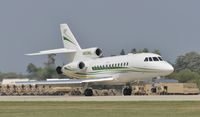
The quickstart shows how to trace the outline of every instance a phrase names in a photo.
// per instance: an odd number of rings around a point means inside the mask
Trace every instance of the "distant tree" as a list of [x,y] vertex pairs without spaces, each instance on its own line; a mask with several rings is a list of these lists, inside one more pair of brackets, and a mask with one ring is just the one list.
[[190,53],[186,53],[185,55],[178,56],[178,58],[176,60],[175,64],[175,68],[178,72],[179,71],[186,69],[190,69],[191,71],[195,71],[199,73],[200,73],[200,55],[198,53],[194,52],[188,52]]
[[143,51],[144,50],[140,49],[136,52],[139,53],[143,53]]
[[27,67],[27,72],[29,73],[29,77],[32,78],[39,80],[44,80],[48,78],[51,78],[58,77],[58,76],[55,69],[56,69],[55,64],[55,56],[57,55],[53,54],[52,54],[48,55],[48,57],[47,62],[44,62],[44,66],[43,68],[39,68],[37,67],[32,63],[30,63]]
[[134,47],[131,51],[131,53],[135,54],[136,53],[137,53],[136,47],[135,49]]
[[4,73],[0,72],[0,80],[4,79],[7,78],[5,79],[12,78],[25,78],[27,76],[25,75],[19,74],[12,72]]
[[125,55],[125,52],[123,48],[120,53],[120,55]]
[[153,50],[155,51],[151,52],[156,54],[161,55],[161,53],[159,49],[155,49]]
[[167,76],[172,79],[176,79],[180,81],[181,82],[188,82],[197,83],[200,89],[200,55],[196,52],[189,52],[185,54],[177,57],[176,61],[174,67],[175,65],[175,71],[171,75]]
[[45,64],[44,62],[45,66],[47,66],[55,67],[55,58],[56,54],[49,54],[48,56],[48,60]]
[[111,54],[110,56],[117,56],[112,54]]
[[181,72],[175,72],[168,76],[168,77],[172,79],[176,79],[181,82],[184,83],[188,82],[192,82],[196,81],[200,79],[200,75],[196,72],[192,71],[189,69],[185,69],[183,70],[179,71]]
[[144,48],[142,52],[146,53],[150,51],[146,48]]
[[31,73],[36,73],[38,68],[32,63],[29,63],[27,67],[27,71],[26,69],[27,72],[33,74]]
[[46,77],[46,72],[45,68],[38,68],[37,72],[34,78],[37,80],[44,80],[48,77]]

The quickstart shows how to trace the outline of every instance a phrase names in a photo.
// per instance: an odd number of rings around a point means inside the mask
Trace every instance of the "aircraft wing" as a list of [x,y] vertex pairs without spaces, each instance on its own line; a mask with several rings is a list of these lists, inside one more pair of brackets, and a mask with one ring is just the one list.
[[20,85],[57,85],[61,84],[59,85],[72,84],[78,84],[85,83],[98,82],[111,81],[115,79],[112,77],[103,77],[101,78],[92,78],[78,79],[74,79],[70,80],[72,79],[66,80],[57,80],[41,81],[31,81],[19,82],[15,82],[15,84]]
[[59,48],[61,49],[56,49],[48,50],[40,51],[37,53],[25,54],[28,55],[42,55],[51,54],[64,53],[69,53],[76,52],[76,50],[74,50],[63,48]]

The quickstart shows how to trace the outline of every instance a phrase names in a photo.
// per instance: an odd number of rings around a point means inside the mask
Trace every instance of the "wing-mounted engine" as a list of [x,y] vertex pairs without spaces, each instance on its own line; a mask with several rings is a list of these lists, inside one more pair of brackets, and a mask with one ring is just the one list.
[[83,56],[87,58],[98,58],[102,56],[103,54],[102,50],[99,48],[89,48],[87,49],[82,49],[81,53],[82,51],[82,56]]

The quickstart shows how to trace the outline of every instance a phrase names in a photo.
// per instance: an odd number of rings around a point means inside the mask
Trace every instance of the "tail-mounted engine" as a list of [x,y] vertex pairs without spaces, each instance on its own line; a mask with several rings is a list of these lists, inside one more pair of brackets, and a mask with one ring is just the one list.
[[81,62],[73,62],[62,67],[58,66],[56,69],[57,73],[60,74],[64,74],[62,73],[66,70],[67,71],[77,71],[84,70],[86,68],[86,64],[84,62],[80,61]]
[[69,69],[67,70],[77,71],[84,70],[86,67],[86,63],[82,61],[78,62],[73,62],[69,64],[68,63],[65,67],[64,65],[64,70],[66,66],[67,69],[65,70]]
[[102,50],[99,48],[89,48],[87,49],[83,49],[82,51],[82,55],[85,57],[94,58],[98,58],[102,56],[103,54]]
[[79,70],[80,69],[84,69],[85,67],[85,63],[83,62],[79,62],[78,65]]

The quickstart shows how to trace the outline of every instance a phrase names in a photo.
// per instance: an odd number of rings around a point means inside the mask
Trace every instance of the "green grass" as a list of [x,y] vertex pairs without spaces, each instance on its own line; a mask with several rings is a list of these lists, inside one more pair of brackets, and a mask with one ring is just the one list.
[[199,102],[193,101],[195,102],[0,102],[0,117],[200,117],[200,102]]

